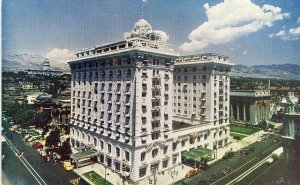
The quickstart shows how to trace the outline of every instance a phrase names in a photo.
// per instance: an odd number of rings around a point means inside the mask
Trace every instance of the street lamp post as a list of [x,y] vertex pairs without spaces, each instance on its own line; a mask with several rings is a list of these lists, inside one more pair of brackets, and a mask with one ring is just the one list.
[[105,169],[105,185],[107,184],[106,181],[107,183],[106,176],[106,169],[107,169],[106,165],[104,165]]
[[108,166],[104,165],[105,171],[105,185],[107,184],[107,180],[106,176],[110,174],[108,173],[107,172],[107,167]]
[[153,179],[154,185],[156,185],[156,179],[157,181],[156,176],[156,167],[153,167],[152,170],[153,175]]

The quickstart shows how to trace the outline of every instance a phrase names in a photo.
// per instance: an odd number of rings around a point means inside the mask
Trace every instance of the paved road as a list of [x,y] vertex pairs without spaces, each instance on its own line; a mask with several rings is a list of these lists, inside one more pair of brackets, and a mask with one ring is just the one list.
[[[282,159],[275,161],[271,164],[264,163],[264,164],[259,167],[243,179],[240,182],[240,184],[244,184],[253,185],[260,184],[264,185],[268,184],[272,185],[277,183],[275,182],[278,181],[282,176],[283,175],[282,170],[283,170],[282,165],[284,165],[284,160]],[[280,172],[278,171],[280,173],[275,174],[273,170],[276,168],[281,168]]]
[[[276,149],[281,146],[281,142],[273,142],[274,138],[272,137],[267,139],[263,139],[261,142],[257,142],[250,145],[247,148],[253,147],[256,150],[246,156],[242,156],[237,152],[231,159],[225,160],[221,160],[216,163],[212,165],[210,169],[204,172],[202,172],[193,177],[186,179],[176,183],[176,185],[181,185],[185,184],[194,185],[198,185],[200,181],[207,182],[211,179],[210,184],[220,185],[224,185],[228,183],[234,179],[242,174],[253,166],[257,164],[269,155]],[[227,172],[227,174],[223,173],[224,169],[230,167],[232,170],[232,172]],[[211,180],[214,178],[216,180]],[[260,156],[260,158],[257,157]]]
[[[4,185],[13,185],[17,184],[24,185],[43,184],[54,185],[66,185],[70,184],[70,180],[79,176],[75,173],[66,171],[61,164],[56,166],[52,165],[52,163],[46,162],[39,154],[35,149],[33,149],[29,143],[25,143],[21,135],[14,132],[7,132],[8,126],[5,120],[2,123],[6,133],[5,135],[9,142],[2,144],[2,153],[6,156],[2,163],[2,171],[3,179],[2,181]],[[15,152],[20,151],[24,152],[24,157],[17,157]],[[87,184],[84,182],[80,182],[80,184]]]

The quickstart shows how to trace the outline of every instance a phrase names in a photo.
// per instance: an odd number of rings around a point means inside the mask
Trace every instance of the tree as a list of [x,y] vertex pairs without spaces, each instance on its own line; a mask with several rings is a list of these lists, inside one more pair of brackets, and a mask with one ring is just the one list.
[[28,107],[24,107],[19,109],[17,109],[12,117],[13,117],[13,120],[15,120],[17,124],[23,127],[28,126],[34,124],[35,120],[34,122],[35,111],[32,108]]
[[46,139],[46,146],[48,147],[54,145],[54,146],[58,146],[58,143],[60,143],[60,133],[59,129],[54,129],[56,130],[52,130],[49,135]]
[[41,128],[45,128],[50,121],[51,121],[51,117],[49,113],[45,112],[39,112],[41,113],[37,113],[35,119],[35,123],[36,127]]
[[63,142],[62,146],[60,148],[60,153],[63,159],[69,159],[71,154],[72,154],[71,146],[70,143],[70,139],[68,139],[64,142]]

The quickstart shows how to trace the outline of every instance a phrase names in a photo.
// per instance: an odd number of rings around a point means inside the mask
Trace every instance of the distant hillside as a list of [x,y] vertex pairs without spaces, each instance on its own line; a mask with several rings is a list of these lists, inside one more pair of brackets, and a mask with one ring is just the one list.
[[[22,71],[28,69],[42,69],[42,66],[45,59],[46,58],[38,55],[32,55],[24,54],[20,55],[14,54],[16,55],[9,55],[5,57],[2,58],[2,71]],[[70,69],[69,68],[68,64],[49,60],[51,67],[51,69],[56,70],[60,70],[67,71]]]
[[268,78],[287,79],[291,79],[300,80],[300,65],[294,64],[273,64],[271,65],[257,65],[251,66],[237,65],[233,67],[232,74],[234,76],[254,77],[257,78]]
[[[232,71],[231,76],[238,76],[258,78],[268,78],[287,79],[291,79],[300,80],[300,65],[294,64],[274,64],[270,65],[257,65],[251,66],[239,65],[235,65]],[[42,65],[45,58],[41,56],[37,55],[32,55],[24,54],[20,55],[14,54],[16,55],[10,55],[3,58],[2,63],[2,71],[19,71],[27,69],[42,69]],[[67,71],[69,71],[69,67],[67,63],[57,62],[49,59],[50,64],[52,69]]]

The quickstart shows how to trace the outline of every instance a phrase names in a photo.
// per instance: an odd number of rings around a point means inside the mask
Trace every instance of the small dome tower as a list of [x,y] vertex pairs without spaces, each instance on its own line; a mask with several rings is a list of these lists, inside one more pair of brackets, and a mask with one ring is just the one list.
[[43,68],[42,66],[43,71],[49,71],[50,69],[50,64],[47,58],[46,58],[44,62],[43,63]]

